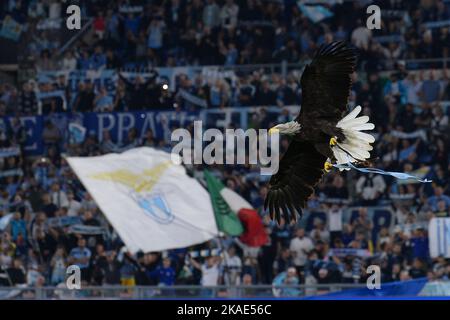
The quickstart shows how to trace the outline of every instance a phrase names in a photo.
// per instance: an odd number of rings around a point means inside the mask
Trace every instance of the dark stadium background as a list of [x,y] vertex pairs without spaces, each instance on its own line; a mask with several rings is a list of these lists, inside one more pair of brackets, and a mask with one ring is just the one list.
[[[320,183],[304,217],[297,226],[272,223],[262,207],[267,182],[250,166],[226,166],[209,168],[229,187],[245,197],[258,210],[271,240],[255,251],[238,244],[230,237],[223,239],[229,251],[227,267],[216,257],[202,257],[196,260],[218,268],[219,276],[213,285],[256,285],[240,294],[254,297],[260,290],[266,294],[277,275],[289,270],[287,284],[310,284],[308,293],[329,292],[331,284],[364,285],[367,278],[365,268],[370,264],[380,264],[383,283],[423,278],[449,281],[450,263],[445,257],[430,259],[428,244],[428,221],[433,217],[450,217],[449,158],[450,73],[448,69],[450,40],[449,24],[450,14],[450,2],[440,0],[374,1],[382,10],[381,30],[368,30],[365,26],[367,1],[322,1],[332,16],[314,24],[292,0],[190,0],[117,0],[99,1],[3,0],[0,4],[0,21],[12,17],[21,31],[13,37],[0,36],[0,186],[0,217],[14,212],[10,225],[0,232],[0,286],[53,287],[64,281],[66,267],[83,254],[91,257],[82,266],[83,286],[120,285],[145,286],[165,284],[166,295],[176,295],[175,285],[199,285],[202,276],[185,257],[192,248],[178,249],[163,253],[142,253],[129,257],[121,251],[123,244],[61,156],[91,156],[145,146],[171,150],[164,126],[158,123],[156,132],[131,129],[124,133],[120,142],[117,129],[102,133],[101,141],[94,125],[81,142],[67,125],[74,120],[96,118],[101,112],[149,112],[170,111],[168,129],[189,126],[193,120],[203,118],[210,127],[225,123],[228,128],[266,128],[294,117],[302,100],[299,79],[302,69],[320,44],[334,40],[348,40],[358,49],[359,57],[348,107],[360,106],[376,125],[375,166],[386,170],[424,172],[433,184],[401,184],[393,178],[349,172],[331,172]],[[68,228],[49,224],[50,218],[68,216],[81,217],[81,224],[105,228],[107,236],[84,236],[68,232]],[[65,28],[65,9],[71,3],[82,8],[82,31],[70,31]],[[371,259],[355,256],[330,258],[327,254],[330,248],[368,249],[372,254]],[[216,248],[218,241],[211,241],[194,249]],[[235,290],[221,287],[216,295],[236,294]],[[133,290],[108,293],[131,298]],[[299,295],[297,289],[285,288],[284,296]],[[23,290],[24,297],[36,298],[36,290]],[[89,73],[102,79],[94,82],[81,76]],[[192,168],[194,176],[203,166]],[[3,150],[17,150],[12,154],[5,154]],[[280,143],[285,151],[287,140]]]

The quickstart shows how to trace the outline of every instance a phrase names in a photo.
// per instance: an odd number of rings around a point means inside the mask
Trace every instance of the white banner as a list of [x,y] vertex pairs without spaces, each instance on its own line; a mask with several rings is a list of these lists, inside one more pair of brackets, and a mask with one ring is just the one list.
[[446,258],[450,258],[450,218],[432,218],[429,224],[429,241],[430,257],[435,258],[440,256],[444,256]]
[[144,252],[159,251],[175,248],[185,247],[207,241],[218,234],[213,210],[208,192],[194,179],[187,175],[183,166],[174,164],[169,153],[150,148],[144,147],[130,150],[120,154],[110,154],[102,156],[82,158],[78,157],[72,157],[67,159],[70,165],[81,181],[120,236],[129,250],[134,253],[140,250]]

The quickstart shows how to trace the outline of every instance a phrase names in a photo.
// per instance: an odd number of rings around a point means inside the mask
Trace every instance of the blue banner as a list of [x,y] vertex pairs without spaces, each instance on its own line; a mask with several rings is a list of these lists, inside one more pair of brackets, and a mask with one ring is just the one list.
[[[128,131],[132,128],[137,129],[137,138],[142,138],[150,128],[156,139],[170,141],[170,136],[173,128],[182,127],[186,127],[194,121],[200,118],[199,112],[152,111],[135,111],[137,112],[88,113],[80,114],[60,113],[47,116],[30,116],[19,118],[26,133],[26,140],[24,148],[25,152],[30,155],[39,155],[44,153],[45,146],[42,137],[46,124],[50,122],[59,129],[62,137],[60,148],[64,151],[64,142],[69,141],[79,143],[83,140],[85,135],[94,135],[100,142],[103,138],[103,134],[105,130],[109,132],[113,140],[119,144],[119,145],[126,141]],[[10,127],[11,117],[5,117],[0,119],[4,124],[6,128]]]
[[[195,120],[202,120],[205,127],[226,128],[232,123],[238,124],[243,130],[247,129],[252,114],[257,111],[258,107],[250,108],[205,109],[190,112],[186,111],[177,112],[172,109],[168,111],[145,111],[97,113],[57,113],[46,116],[41,115],[21,117],[20,120],[26,134],[26,141],[24,147],[25,152],[30,155],[42,155],[45,148],[42,137],[46,124],[50,122],[59,129],[62,137],[60,148],[64,152],[64,142],[79,143],[84,140],[87,135],[94,135],[100,142],[103,137],[103,131],[107,130],[111,134],[112,140],[120,145],[125,141],[128,131],[132,128],[136,129],[138,138],[143,137],[148,130],[152,130],[156,139],[169,141],[172,130],[179,127],[185,128]],[[0,121],[0,132],[7,132],[11,126],[12,117],[2,117]],[[300,112],[298,107],[290,106],[285,108],[289,111],[292,117]],[[267,107],[267,112],[277,114],[282,110],[277,107]]]
[[364,288],[352,289],[344,290],[327,294],[304,298],[310,300],[322,300],[329,299],[327,300],[340,299],[371,298],[407,297],[411,297],[418,296],[421,292],[428,280],[427,278],[422,278],[413,280],[388,283],[384,284],[382,283],[380,289],[372,289]]

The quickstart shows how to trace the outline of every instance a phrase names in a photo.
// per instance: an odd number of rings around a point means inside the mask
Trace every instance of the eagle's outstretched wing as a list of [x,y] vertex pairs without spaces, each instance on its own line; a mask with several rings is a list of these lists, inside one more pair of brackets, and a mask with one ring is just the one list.
[[270,178],[270,188],[266,197],[264,205],[265,209],[269,208],[272,219],[276,218],[280,224],[281,213],[288,224],[291,219],[296,220],[296,212],[301,215],[306,202],[309,197],[314,191],[314,187],[319,181],[323,174],[323,167],[326,157],[319,153],[311,143],[307,142],[293,140],[281,160],[278,172]]
[[310,133],[318,128],[325,132],[334,130],[337,123],[345,113],[352,83],[351,76],[356,64],[356,52],[344,42],[333,42],[333,43],[321,46],[310,64],[305,67],[301,80],[302,92],[302,102],[301,111],[296,120],[302,125],[306,139],[293,139],[287,151],[280,162],[278,174],[273,175],[269,183],[270,187],[265,200],[265,208],[269,208],[272,219],[275,217],[279,223],[282,213],[288,223],[291,218],[296,219],[296,211],[300,214],[305,205],[308,198],[314,191],[314,187],[320,180],[324,172],[323,167],[327,157],[318,152],[315,146],[315,141],[309,141],[308,136],[312,139],[316,136]]
[[302,102],[301,111],[296,120],[301,124],[314,119],[325,118],[337,122],[342,118],[343,114],[346,110],[352,82],[351,77],[356,65],[356,52],[346,42],[340,41],[321,46],[316,53],[311,63],[305,67],[301,78],[302,96]]

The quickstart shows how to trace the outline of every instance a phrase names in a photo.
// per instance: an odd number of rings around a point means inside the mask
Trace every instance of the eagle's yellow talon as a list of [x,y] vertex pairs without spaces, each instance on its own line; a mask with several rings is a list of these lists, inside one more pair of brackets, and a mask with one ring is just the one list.
[[330,146],[335,146],[337,143],[337,139],[334,137],[332,137],[329,142]]
[[324,163],[324,169],[327,173],[328,172],[332,169],[333,166],[332,163],[327,161],[327,162]]

